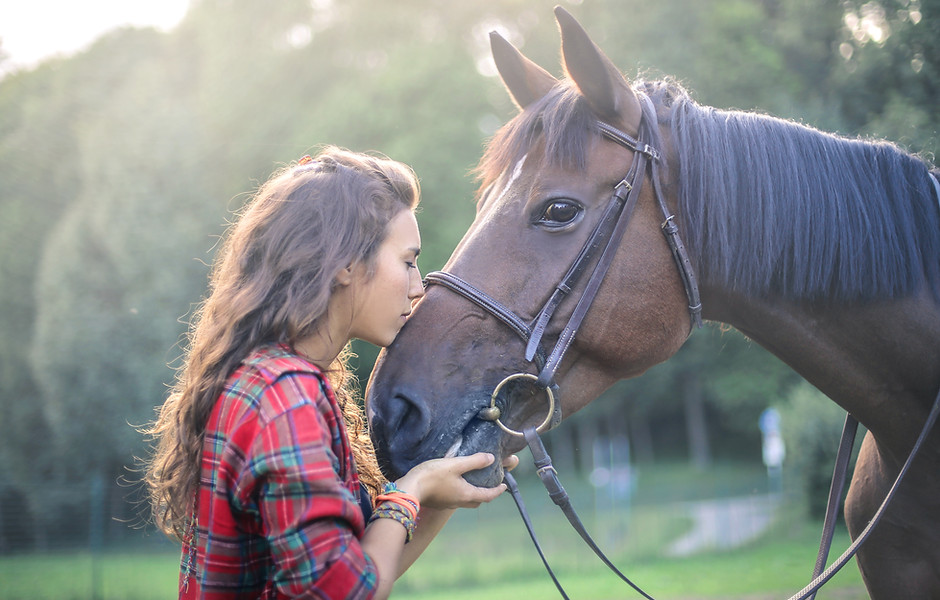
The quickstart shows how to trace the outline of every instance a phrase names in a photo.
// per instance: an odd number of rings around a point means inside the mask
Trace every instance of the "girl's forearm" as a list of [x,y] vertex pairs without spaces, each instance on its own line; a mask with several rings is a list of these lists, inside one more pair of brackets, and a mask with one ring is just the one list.
[[439,509],[428,507],[422,507],[419,514],[416,530],[411,541],[405,545],[400,558],[398,576],[399,577],[406,571],[425,550],[430,543],[434,539],[454,513],[456,509]]
[[385,600],[390,594],[394,583],[400,573],[399,569],[405,544],[406,532],[404,527],[396,521],[389,519],[378,519],[369,524],[360,543],[364,553],[373,561],[378,572],[378,586],[375,596],[375,600]]

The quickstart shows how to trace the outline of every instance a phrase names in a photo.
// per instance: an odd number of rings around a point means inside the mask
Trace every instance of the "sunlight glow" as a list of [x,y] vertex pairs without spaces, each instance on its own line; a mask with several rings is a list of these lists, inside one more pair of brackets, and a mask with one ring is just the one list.
[[497,77],[498,73],[491,56],[489,35],[491,31],[495,31],[519,49],[524,45],[524,39],[518,31],[506,25],[500,20],[486,20],[478,23],[473,29],[472,35],[473,45],[472,50],[476,60],[476,70],[485,77]]
[[59,55],[69,55],[84,49],[104,33],[123,26],[151,26],[164,31],[171,29],[181,21],[189,6],[189,0],[165,0],[144,2],[137,0],[86,0],[82,2],[71,0],[0,1],[0,49],[14,66],[21,67],[33,66],[44,59]]
[[860,14],[853,11],[847,12],[844,17],[844,23],[854,39],[859,43],[864,44],[870,41],[880,44],[884,42],[890,34],[890,29],[885,11],[881,4],[877,2],[868,2],[861,7]]
[[[839,53],[844,60],[851,61],[857,46],[863,46],[869,42],[873,42],[879,45],[883,44],[892,33],[890,21],[906,23],[917,26],[923,18],[920,8],[920,0],[900,0],[903,8],[896,10],[890,20],[882,2],[876,1],[870,1],[862,5],[858,11],[850,10],[843,14],[843,23],[849,38],[842,42],[838,48]],[[919,73],[926,63],[922,54],[916,54],[910,61],[911,68],[915,73]]]

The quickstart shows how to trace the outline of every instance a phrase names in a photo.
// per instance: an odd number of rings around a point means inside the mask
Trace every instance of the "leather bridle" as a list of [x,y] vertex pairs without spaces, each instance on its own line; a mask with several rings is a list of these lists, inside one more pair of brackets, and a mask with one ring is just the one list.
[[[539,374],[516,373],[504,378],[492,391],[490,405],[479,411],[478,418],[495,422],[505,433],[524,438],[533,456],[538,474],[550,496],[589,547],[620,578],[648,600],[653,598],[630,580],[605,556],[585,529],[576,513],[538,434],[558,424],[561,419],[560,403],[556,402],[557,386],[555,374],[593,302],[623,237],[637,203],[645,175],[649,176],[654,195],[664,218],[661,228],[675,260],[686,294],[692,329],[701,326],[701,305],[697,281],[673,216],[665,203],[658,171],[660,152],[648,143],[657,138],[655,128],[655,109],[647,96],[638,94],[647,109],[641,121],[637,139],[602,121],[595,121],[601,136],[635,152],[629,171],[615,187],[604,213],[570,267],[534,319],[527,321],[497,300],[456,275],[442,271],[427,273],[425,285],[441,285],[467,299],[506,325],[526,342],[525,360],[534,364]],[[834,525],[857,426],[855,418],[847,415],[832,482],[823,532],[812,581],[788,600],[803,600],[810,597],[851,559],[882,517],[927,435],[940,415],[940,396],[939,392],[922,430],[894,483],[868,525],[839,558],[824,570],[834,530]],[[518,431],[503,425],[497,399],[505,385],[516,380],[526,380],[545,390],[549,404],[548,414],[540,425]],[[551,351],[546,353],[542,338],[556,309],[577,284],[599,250],[600,255],[573,312]],[[562,597],[568,598],[548,563],[537,539],[514,478],[506,471],[505,480],[541,559]],[[932,181],[940,203],[940,184],[934,175]]]
[[[601,551],[581,523],[561,483],[538,434],[562,421],[560,405],[555,399],[558,388],[555,374],[593,302],[618,250],[639,198],[645,177],[649,177],[654,196],[663,216],[661,228],[672,253],[685,289],[690,319],[690,331],[702,325],[700,296],[697,281],[673,215],[665,202],[658,171],[661,154],[651,143],[657,136],[654,105],[646,95],[638,94],[646,109],[635,138],[603,121],[595,121],[596,128],[604,138],[632,151],[634,155],[629,170],[615,187],[603,214],[571,265],[541,309],[531,321],[527,321],[502,303],[456,275],[441,271],[426,274],[425,285],[440,285],[462,296],[500,321],[522,338],[526,345],[525,360],[534,364],[539,374],[517,373],[507,376],[494,388],[489,405],[478,412],[478,418],[495,422],[505,433],[524,438],[536,462],[537,471],[551,498],[563,511],[571,524],[600,559],[618,576],[646,598],[652,598],[624,575]],[[539,426],[518,431],[503,425],[497,399],[504,385],[517,380],[532,381],[537,388],[545,390],[549,405],[547,417]],[[543,336],[556,310],[585,273],[599,251],[599,256],[572,313],[551,350],[545,351]],[[507,471],[505,479],[542,561],[563,598],[568,598],[542,552],[514,480]]]
[[[541,432],[561,421],[560,405],[555,402],[555,374],[593,302],[623,238],[641,192],[644,177],[648,175],[657,202],[663,215],[662,231],[672,252],[685,288],[692,327],[701,327],[701,306],[697,281],[673,215],[666,204],[659,179],[658,164],[661,159],[661,153],[648,142],[654,138],[655,110],[649,98],[639,94],[649,113],[640,121],[639,140],[601,120],[594,123],[603,137],[632,151],[635,155],[628,171],[615,187],[603,214],[566,273],[534,319],[528,322],[502,303],[456,275],[442,271],[429,272],[426,276],[425,285],[440,285],[455,292],[478,306],[510,328],[526,343],[525,360],[535,364],[539,374],[519,373],[511,375],[498,384],[493,393],[490,406],[480,411],[479,418],[494,421],[506,432],[521,437],[522,433],[507,427],[500,422],[501,411],[496,404],[497,394],[506,383],[515,380],[530,380],[549,395],[549,415],[536,431]],[[544,334],[557,308],[577,284],[599,252],[598,257],[580,298],[551,351],[546,351],[543,344]]]

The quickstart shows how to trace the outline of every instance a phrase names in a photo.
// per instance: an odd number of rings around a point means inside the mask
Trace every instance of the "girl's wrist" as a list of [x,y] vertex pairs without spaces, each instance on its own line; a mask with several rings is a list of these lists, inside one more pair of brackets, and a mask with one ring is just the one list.
[[375,505],[370,522],[380,519],[391,519],[401,524],[406,530],[406,543],[410,542],[417,526],[418,516],[421,509],[420,501],[414,496],[404,491],[394,482],[390,482],[384,485],[383,493],[378,495],[375,499]]
[[420,502],[422,501],[421,491],[421,487],[416,476],[410,472],[394,482],[391,482],[398,490],[414,497]]

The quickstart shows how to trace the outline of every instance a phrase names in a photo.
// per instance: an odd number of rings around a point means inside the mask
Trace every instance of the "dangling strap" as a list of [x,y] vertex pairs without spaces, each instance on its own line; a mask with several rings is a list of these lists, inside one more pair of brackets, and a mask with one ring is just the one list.
[[874,527],[877,525],[895,494],[915,457],[940,414],[940,391],[937,396],[923,428],[902,468],[879,508],[864,529],[840,557],[822,573],[801,590],[787,600],[803,600],[808,598],[838,572],[855,554],[860,546],[866,541]]
[[522,518],[532,541],[542,562],[560,594],[564,600],[569,600],[564,590],[550,566],[538,540],[535,534],[533,525],[530,519],[517,484],[514,478],[509,472],[504,472],[504,480]]
[[[570,523],[596,555],[618,576],[648,600],[655,600],[616,568],[597,546],[584,527],[571,504],[568,496],[558,478],[550,458],[534,428],[527,428],[523,433],[534,459],[538,475],[554,503],[560,507]],[[824,571],[817,573],[809,584],[787,600],[803,600],[814,598],[816,591],[832,578],[854,555],[880,520],[895,494],[920,448],[940,415],[940,393],[939,391],[923,428],[895,481],[878,509],[866,527],[838,559]],[[838,507],[842,491],[840,482],[844,482],[848,459],[854,441],[856,426],[850,414],[846,419],[830,492],[830,500],[815,573],[826,560],[831,543],[832,533],[828,531],[834,528],[835,515],[829,516],[833,506]],[[507,483],[530,535],[542,560],[563,598],[568,598],[548,564],[535,535],[514,479],[506,472]],[[845,461],[845,467],[840,466]]]
[[[834,534],[839,509],[845,485],[846,477],[858,426],[858,422],[851,414],[847,413],[841,437],[833,472],[819,549],[812,577],[814,580],[822,573],[826,565]],[[817,591],[813,591],[807,600],[814,600]]]
[[[552,464],[551,459],[534,427],[523,431],[526,440],[533,457],[538,474],[550,497],[555,504],[559,506],[571,525],[579,534],[585,542],[607,567],[626,583],[648,600],[655,600],[651,596],[641,589],[621,572],[599,548],[585,528],[572,505],[566,491],[562,485]],[[546,560],[539,549],[542,559],[563,597],[568,598],[565,594],[548,565]],[[522,515],[531,536],[535,542],[535,535],[527,515]],[[538,550],[538,544],[536,540],[536,546]]]

